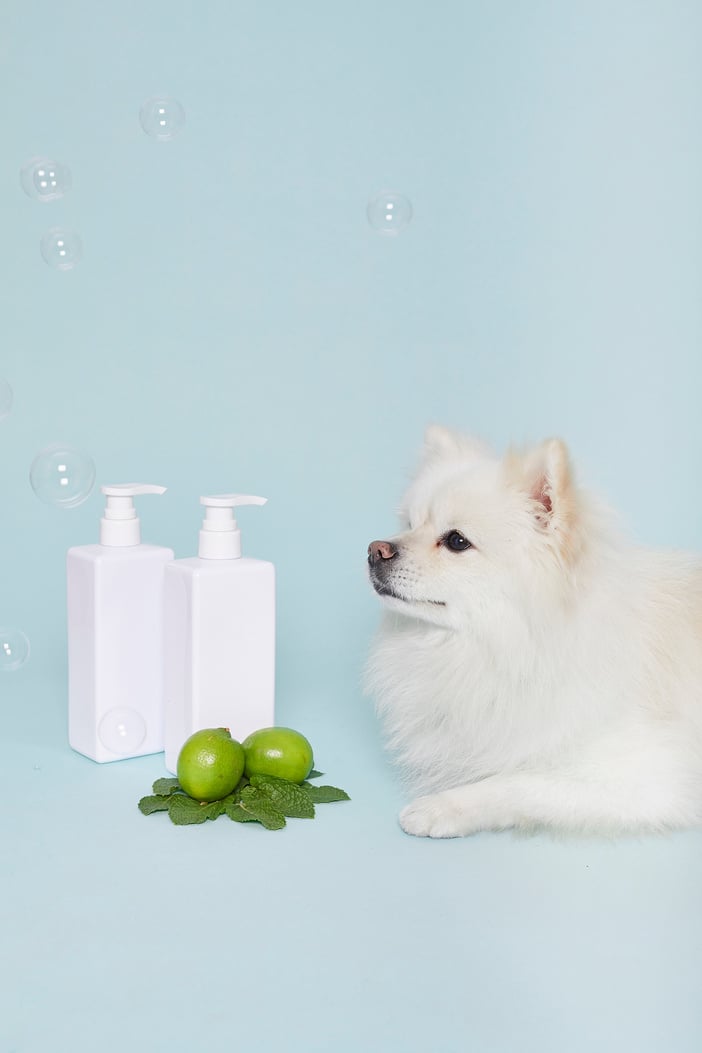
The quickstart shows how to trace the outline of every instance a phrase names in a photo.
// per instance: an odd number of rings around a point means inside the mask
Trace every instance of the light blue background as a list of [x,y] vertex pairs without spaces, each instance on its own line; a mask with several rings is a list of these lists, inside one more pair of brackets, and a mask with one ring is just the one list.
[[[395,825],[402,794],[380,748],[378,728],[357,683],[378,610],[363,577],[366,544],[395,530],[393,511],[430,419],[474,430],[499,445],[559,433],[569,441],[583,478],[615,502],[637,537],[653,544],[700,548],[702,181],[702,6],[691,2],[301,2],[22,3],[5,0],[0,38],[3,110],[1,167],[3,333],[0,370],[16,392],[12,415],[0,425],[0,622],[24,629],[33,643],[30,663],[2,680],[2,924],[0,1048],[4,1053],[232,1049],[335,1052],[699,1050],[702,858],[700,833],[616,843],[489,835],[449,843],[409,839]],[[66,745],[64,551],[96,539],[100,496],[67,513],[40,504],[27,483],[35,453],[59,439],[91,452],[101,482],[140,480],[168,485],[168,495],[141,502],[144,538],[194,553],[201,493],[235,489],[268,495],[268,507],[241,511],[246,553],[275,561],[279,585],[278,719],[309,734],[321,768],[354,798],[275,834],[219,821],[191,831],[137,813],[136,801],[164,771],[161,756],[97,767]],[[22,194],[18,170],[35,155],[54,156],[71,166],[74,188],[62,201],[41,205]],[[368,196],[389,186],[412,199],[415,219],[397,240],[376,235],[364,217]],[[169,144],[150,141],[138,123],[140,103],[161,91],[180,100],[188,114],[185,130]],[[86,257],[72,273],[49,270],[38,253],[41,235],[58,224],[80,231]]]

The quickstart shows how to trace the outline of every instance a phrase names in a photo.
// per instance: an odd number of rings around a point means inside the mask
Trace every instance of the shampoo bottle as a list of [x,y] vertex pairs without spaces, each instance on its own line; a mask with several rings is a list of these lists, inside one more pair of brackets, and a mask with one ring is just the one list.
[[197,557],[176,560],[165,568],[164,598],[165,764],[175,774],[179,752],[186,739],[197,730],[213,727],[227,727],[239,742],[253,731],[274,724],[275,638],[275,570],[270,562],[242,557],[240,532],[233,514],[237,505],[266,503],[262,498],[233,494],[200,498],[205,510]]
[[107,501],[100,527],[100,544],[70,548],[67,555],[69,719],[69,741],[72,749],[100,763],[159,752],[164,748],[163,727],[162,594],[165,565],[175,558],[171,548],[140,544],[140,526],[132,500],[135,495],[165,493],[164,487],[138,484],[127,484],[101,487]]

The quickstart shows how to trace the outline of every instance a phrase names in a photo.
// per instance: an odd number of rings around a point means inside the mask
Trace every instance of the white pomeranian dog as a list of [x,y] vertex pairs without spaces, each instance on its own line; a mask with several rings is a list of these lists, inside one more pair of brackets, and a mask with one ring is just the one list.
[[423,460],[402,504],[406,530],[390,539],[369,545],[369,578],[386,609],[366,673],[388,741],[417,797],[400,815],[400,825],[410,835],[453,837],[490,829],[518,828],[614,834],[672,829],[702,824],[702,563],[690,555],[644,551],[619,537],[606,511],[574,482],[565,444],[554,438],[533,449],[497,457],[473,440],[434,425],[427,430]]

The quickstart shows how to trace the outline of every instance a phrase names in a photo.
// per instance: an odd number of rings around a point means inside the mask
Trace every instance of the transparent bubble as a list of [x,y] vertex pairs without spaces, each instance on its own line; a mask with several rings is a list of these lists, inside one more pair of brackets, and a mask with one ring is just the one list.
[[26,194],[33,199],[43,202],[48,202],[62,197],[71,188],[72,180],[70,169],[60,162],[44,158],[33,158],[22,168],[20,174],[21,184]]
[[98,726],[98,734],[101,742],[111,752],[124,756],[134,753],[146,738],[146,725],[141,715],[136,711],[127,707],[118,707],[110,710],[104,715]]
[[41,451],[35,458],[30,469],[30,483],[36,495],[44,502],[57,507],[69,509],[80,505],[88,498],[95,481],[95,464],[88,454],[61,444],[55,444]]
[[13,398],[13,391],[8,381],[0,377],[0,421],[9,415],[12,406]]
[[23,666],[28,660],[30,653],[30,644],[26,635],[20,630],[13,628],[0,628],[0,672],[13,672]]
[[372,228],[383,235],[396,236],[407,226],[411,219],[413,212],[411,202],[404,196],[398,193],[390,191],[384,191],[369,200],[367,207],[367,217]]
[[82,241],[77,233],[63,228],[52,228],[45,233],[41,240],[40,247],[41,254],[46,263],[52,268],[63,271],[72,269],[81,261],[83,254]]
[[149,99],[142,104],[139,116],[141,125],[145,133],[155,139],[161,141],[171,140],[181,131],[185,123],[185,112],[182,106],[177,100],[164,96],[160,96]]

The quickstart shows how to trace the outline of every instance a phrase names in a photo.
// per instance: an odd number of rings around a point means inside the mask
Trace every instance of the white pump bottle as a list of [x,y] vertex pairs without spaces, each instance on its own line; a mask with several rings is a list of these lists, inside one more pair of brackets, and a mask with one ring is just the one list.
[[233,511],[239,505],[266,503],[264,498],[235,494],[200,498],[206,512],[200,533],[198,556],[171,562],[166,569],[164,588],[164,620],[165,766],[175,774],[178,756],[184,741],[198,729],[227,726],[234,738],[240,741],[253,731],[274,724],[275,654],[275,573],[273,563],[241,556],[241,539]]
[[136,495],[165,493],[165,487],[140,484],[122,484],[100,488],[108,500],[100,526],[100,544],[72,547],[67,554],[69,712],[69,742],[73,749],[100,763],[163,751],[162,591],[165,566],[175,557],[171,548],[140,544],[140,524],[132,501]]

